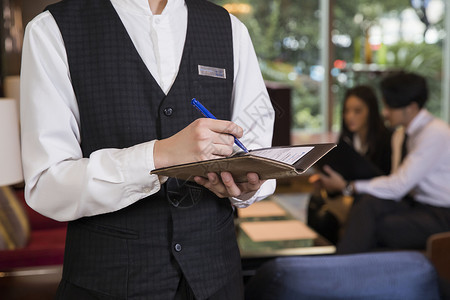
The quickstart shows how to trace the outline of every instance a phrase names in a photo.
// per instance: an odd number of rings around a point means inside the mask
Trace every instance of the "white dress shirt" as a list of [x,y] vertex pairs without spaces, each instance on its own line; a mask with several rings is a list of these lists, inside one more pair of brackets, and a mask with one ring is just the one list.
[[414,118],[406,129],[408,137],[407,146],[408,153],[403,161],[396,171],[387,176],[378,177],[371,180],[363,180],[355,182],[355,187],[358,193],[367,193],[380,198],[386,199],[399,200],[411,191],[416,201],[431,205],[445,207],[450,207],[450,129],[448,124],[434,117],[427,110],[422,109],[416,117]]
[[[51,14],[47,10],[34,18],[26,27],[22,58],[21,83],[21,116],[23,164],[25,180],[25,196],[28,204],[42,214],[57,220],[66,221],[93,215],[116,211],[158,191],[165,179],[148,173],[154,169],[153,152],[154,140],[125,149],[103,149],[93,152],[89,158],[83,158],[80,146],[81,139],[79,110],[72,86],[65,47],[60,31]],[[169,0],[161,15],[153,15],[146,0],[111,0],[144,63],[165,93],[169,91],[176,77],[181,60],[187,29],[187,8],[183,0]],[[240,139],[250,150],[271,145],[274,114],[247,29],[237,18],[231,15],[234,50],[234,84],[232,104],[232,121],[244,128],[244,136]],[[230,199],[235,206],[244,207],[273,193],[275,188],[275,180],[267,180],[257,192]]]

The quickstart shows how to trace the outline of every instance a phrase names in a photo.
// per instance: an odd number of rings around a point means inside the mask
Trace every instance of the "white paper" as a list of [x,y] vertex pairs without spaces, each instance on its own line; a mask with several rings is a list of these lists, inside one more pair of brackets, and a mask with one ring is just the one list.
[[292,165],[314,148],[313,146],[306,146],[308,147],[303,147],[281,148],[277,148],[258,150],[251,151],[252,155],[258,156],[275,160],[286,163]]

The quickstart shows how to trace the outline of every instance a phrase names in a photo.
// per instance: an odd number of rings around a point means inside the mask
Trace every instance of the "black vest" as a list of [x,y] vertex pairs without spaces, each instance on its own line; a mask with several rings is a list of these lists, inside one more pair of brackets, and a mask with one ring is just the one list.
[[[188,11],[188,25],[186,41],[177,78],[167,96],[162,91],[142,61],[116,12],[108,0],[65,0],[48,7],[55,19],[62,34],[66,49],[72,83],[80,111],[82,148],[84,157],[88,157],[94,151],[105,148],[123,148],[158,138],[165,138],[179,131],[201,115],[190,104],[191,98],[196,97],[220,119],[230,119],[233,81],[233,54],[231,24],[228,13],[223,9],[203,0],[186,0]],[[231,276],[240,269],[240,259],[235,237],[232,209],[228,199],[220,199],[207,190],[202,188],[200,201],[194,207],[186,209],[176,208],[169,203],[163,190],[119,211],[81,219],[69,223],[67,236],[63,278],[73,284],[121,299],[170,299],[175,291],[181,271],[198,298],[208,297],[226,283]],[[227,79],[199,76],[198,65],[226,69]]]

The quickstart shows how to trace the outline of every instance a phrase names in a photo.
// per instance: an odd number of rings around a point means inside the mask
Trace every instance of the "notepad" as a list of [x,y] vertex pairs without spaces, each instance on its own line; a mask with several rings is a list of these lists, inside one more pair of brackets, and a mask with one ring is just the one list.
[[302,174],[332,149],[337,145],[333,143],[318,144],[285,146],[251,150],[247,153],[242,152],[238,154],[223,158],[207,160],[172,166],[153,170],[150,174],[156,174],[180,179],[193,181],[194,176],[198,176],[207,177],[208,173],[219,173],[225,171],[230,172],[233,176],[235,182],[247,182],[247,173],[251,172],[259,174],[260,179],[275,179],[296,176]]

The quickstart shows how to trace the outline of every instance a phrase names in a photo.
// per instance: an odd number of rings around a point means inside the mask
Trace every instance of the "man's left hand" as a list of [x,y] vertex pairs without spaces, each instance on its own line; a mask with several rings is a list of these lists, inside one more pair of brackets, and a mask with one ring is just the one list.
[[208,173],[208,178],[197,176],[194,179],[196,183],[203,186],[211,191],[219,197],[223,198],[228,197],[238,197],[244,194],[257,191],[266,180],[259,180],[259,175],[255,173],[247,173],[247,182],[241,183],[235,183],[231,173],[229,172],[221,172],[220,177],[215,173]]

